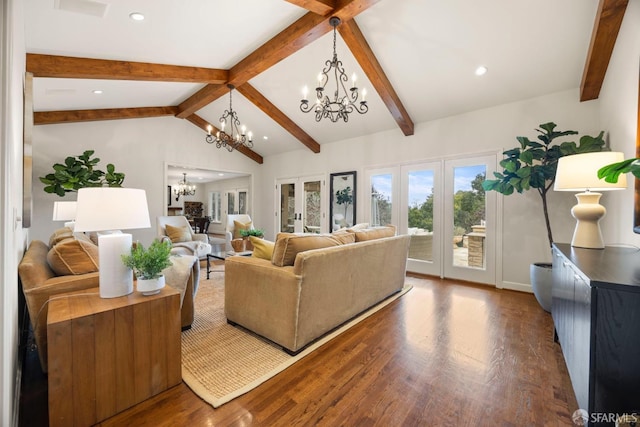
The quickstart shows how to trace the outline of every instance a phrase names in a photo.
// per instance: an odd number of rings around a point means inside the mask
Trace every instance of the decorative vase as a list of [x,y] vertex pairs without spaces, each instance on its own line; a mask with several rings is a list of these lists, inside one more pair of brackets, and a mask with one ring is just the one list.
[[243,239],[234,239],[231,241],[231,245],[234,251],[237,252],[243,252],[245,249],[245,240]]
[[137,288],[138,292],[140,292],[144,295],[153,295],[159,293],[161,289],[165,286],[165,279],[164,275],[160,276],[160,277],[152,279],[137,279]]
[[552,300],[552,285],[553,281],[552,276],[552,264],[548,263],[535,263],[530,265],[530,279],[534,294],[538,302],[543,309],[548,312],[551,312]]

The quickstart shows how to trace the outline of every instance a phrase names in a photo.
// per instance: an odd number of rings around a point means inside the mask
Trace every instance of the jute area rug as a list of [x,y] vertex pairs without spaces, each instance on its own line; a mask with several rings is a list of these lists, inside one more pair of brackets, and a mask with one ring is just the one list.
[[411,278],[407,278],[404,289],[334,331],[295,356],[288,355],[280,347],[242,329],[227,324],[224,312],[224,264],[218,264],[212,269],[210,280],[206,280],[206,270],[202,275],[199,289],[195,301],[195,319],[191,329],[182,333],[182,379],[201,398],[216,408],[249,391],[281,372],[333,338],[382,308],[409,291]]

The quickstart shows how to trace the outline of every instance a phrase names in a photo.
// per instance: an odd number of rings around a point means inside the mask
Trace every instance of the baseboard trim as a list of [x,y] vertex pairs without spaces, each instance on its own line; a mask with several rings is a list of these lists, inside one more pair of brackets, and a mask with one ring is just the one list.
[[514,290],[517,291],[529,293],[534,293],[530,284],[525,284],[514,282],[503,281],[502,284],[502,289]]

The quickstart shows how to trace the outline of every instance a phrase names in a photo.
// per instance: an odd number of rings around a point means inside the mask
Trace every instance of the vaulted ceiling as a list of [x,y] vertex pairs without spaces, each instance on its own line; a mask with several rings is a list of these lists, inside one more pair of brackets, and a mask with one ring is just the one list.
[[[141,1],[31,0],[25,3],[27,56],[27,70],[34,75],[35,124],[168,116],[187,121],[202,129],[203,145],[207,124],[215,125],[230,101],[227,83],[234,83],[233,105],[241,120],[254,134],[254,149],[241,152],[261,164],[263,156],[303,148],[319,153],[322,144],[395,128],[402,135],[412,135],[416,123],[581,86],[581,100],[596,99],[628,0],[488,0],[481,2],[466,0],[240,0]],[[359,87],[367,89],[368,114],[353,113],[348,123],[315,122],[314,115],[299,111],[302,86],[313,87],[317,75],[332,53],[331,15],[343,19],[338,29],[337,52],[348,74],[357,73]],[[478,77],[473,72],[480,64],[488,67],[488,74]],[[132,11],[145,14],[143,22],[129,19]]]

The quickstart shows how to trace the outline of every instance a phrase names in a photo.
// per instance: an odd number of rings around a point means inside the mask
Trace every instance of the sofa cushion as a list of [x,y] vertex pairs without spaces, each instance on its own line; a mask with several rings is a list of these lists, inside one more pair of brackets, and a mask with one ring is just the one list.
[[342,245],[343,243],[339,237],[327,234],[304,234],[278,233],[271,260],[273,264],[280,267],[285,266],[293,266],[297,254],[304,251]]
[[72,230],[67,227],[63,227],[63,228],[55,230],[50,237],[49,242],[49,247],[51,248],[60,242],[66,239],[73,238],[74,234]]
[[367,229],[369,228],[369,223],[358,223],[348,228],[349,231],[353,231]]
[[47,257],[47,261],[52,270],[59,276],[66,275],[77,275],[99,271],[99,262],[98,247],[92,243],[83,240],[71,239],[67,239],[59,243],[49,250]]
[[355,231],[355,241],[358,242],[372,240],[387,237],[391,237],[395,236],[396,228],[392,225],[388,225],[388,226],[368,228]]
[[275,243],[262,238],[259,238],[255,236],[249,236],[249,239],[253,246],[254,247],[252,255],[254,257],[271,260],[274,249]]
[[251,229],[252,224],[252,220],[246,223],[244,223],[234,220],[234,224],[233,239],[242,238],[244,237],[240,234],[242,230],[247,230]]
[[355,233],[350,232],[344,231],[335,231],[331,233],[332,236],[337,239],[343,244],[355,243]]
[[172,243],[187,242],[192,240],[191,230],[186,226],[174,226],[167,224],[165,227],[166,231],[166,235],[168,236]]

